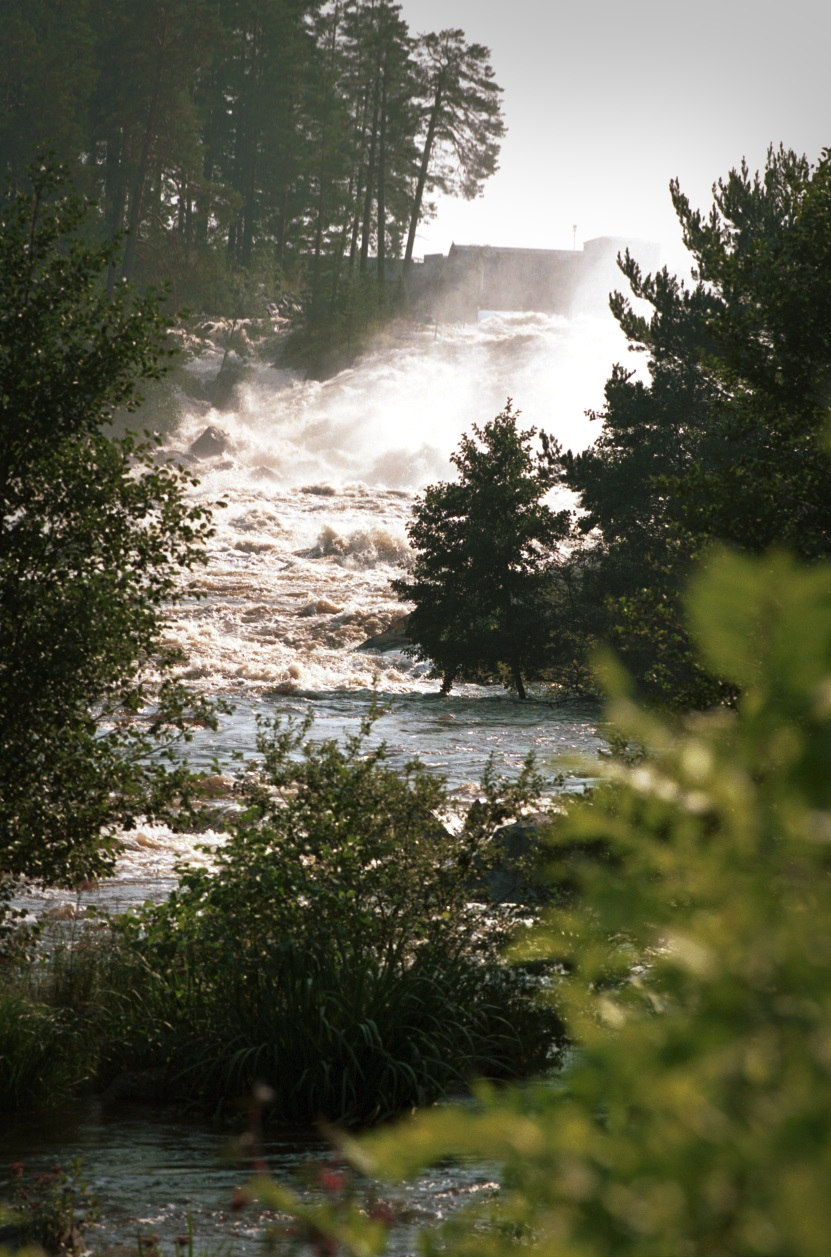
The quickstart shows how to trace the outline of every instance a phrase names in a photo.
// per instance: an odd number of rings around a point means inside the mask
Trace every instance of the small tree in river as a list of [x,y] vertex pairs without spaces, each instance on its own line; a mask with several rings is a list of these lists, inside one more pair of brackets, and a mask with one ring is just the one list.
[[546,612],[551,600],[556,545],[567,533],[568,512],[553,512],[544,500],[557,478],[553,463],[555,444],[545,437],[536,449],[537,429],[520,430],[509,398],[504,411],[482,428],[474,425],[472,437],[463,435],[458,451],[450,457],[458,472],[458,481],[431,485],[416,502],[408,533],[416,554],[410,575],[392,583],[397,595],[415,604],[407,629],[416,655],[431,660],[443,677],[442,692],[448,693],[455,681],[504,675],[521,698],[526,698],[525,681],[539,675],[547,650],[552,621]]

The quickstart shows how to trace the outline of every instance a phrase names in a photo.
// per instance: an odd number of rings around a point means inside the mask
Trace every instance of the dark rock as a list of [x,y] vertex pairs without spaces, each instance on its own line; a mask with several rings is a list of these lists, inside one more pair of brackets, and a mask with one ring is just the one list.
[[31,1247],[27,1247],[28,1236],[25,1226],[21,1224],[8,1223],[0,1226],[0,1251],[12,1254],[24,1250],[30,1253],[34,1251]]
[[331,497],[336,495],[337,491],[332,485],[322,484],[317,484],[302,486],[300,492],[307,495],[312,495],[324,497]]
[[408,614],[395,620],[379,633],[367,639],[356,648],[357,650],[375,653],[383,653],[394,650],[405,650],[411,643],[406,631],[410,618]]
[[545,849],[544,837],[551,823],[551,816],[541,812],[529,815],[496,831],[493,840],[493,854],[471,887],[473,893],[482,895],[489,901],[495,903],[522,904],[538,903],[550,898],[548,883],[543,870]]
[[225,452],[229,447],[229,436],[221,430],[211,425],[206,428],[189,447],[188,453],[197,458],[215,457]]

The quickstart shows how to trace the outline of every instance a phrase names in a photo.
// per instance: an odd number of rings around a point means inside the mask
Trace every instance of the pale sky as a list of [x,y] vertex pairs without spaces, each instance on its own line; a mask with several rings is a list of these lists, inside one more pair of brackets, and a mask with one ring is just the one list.
[[763,166],[768,145],[782,143],[816,161],[831,138],[831,3],[827,0],[663,0],[574,0],[570,3],[527,0],[402,0],[402,11],[413,33],[459,27],[470,40],[490,47],[496,80],[504,89],[503,103],[507,128],[498,171],[477,201],[442,200],[437,220],[421,229],[415,253],[445,252],[451,243],[571,249],[576,225],[576,244],[599,235],[625,236],[661,242],[663,259],[677,269],[684,256],[667,188],[675,175],[695,206],[710,208],[712,184],[745,157],[753,171]]

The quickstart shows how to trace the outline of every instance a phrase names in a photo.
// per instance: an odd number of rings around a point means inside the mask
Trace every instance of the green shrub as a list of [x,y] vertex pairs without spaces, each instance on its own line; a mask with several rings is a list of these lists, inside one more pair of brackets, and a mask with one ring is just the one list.
[[368,749],[369,723],[346,743],[305,741],[308,728],[266,728],[261,736],[262,772],[249,791],[249,807],[211,870],[187,868],[171,898],[122,928],[161,1006],[156,1059],[164,1061],[175,1091],[205,1098],[238,1097],[260,1081],[272,1088],[279,1116],[300,1119],[324,1116],[361,1124],[431,1100],[475,1075],[501,1077],[542,1067],[560,1029],[555,1012],[538,1004],[524,974],[507,970],[498,953],[515,910],[493,904],[486,915],[470,903],[472,878],[497,857],[496,829],[535,797],[541,785],[530,764],[513,785],[486,776],[482,798],[469,812],[459,834],[452,835],[438,817],[449,808],[444,784],[415,760],[398,769],[389,764],[384,746]]
[[[831,877],[831,573],[826,565],[803,570],[782,555],[753,561],[722,553],[699,578],[690,597],[690,621],[706,667],[743,689],[738,709],[669,722],[639,710],[627,695],[625,679],[609,668],[612,719],[623,736],[646,749],[641,763],[613,763],[591,803],[574,803],[551,838],[552,875],[571,884],[570,903],[555,909],[515,949],[515,956],[559,958],[566,974],[555,990],[576,1050],[560,1078],[519,1090],[479,1090],[479,1107],[419,1115],[411,1125],[374,1133],[352,1149],[354,1162],[372,1174],[409,1175],[437,1158],[455,1154],[502,1165],[502,1190],[495,1202],[458,1213],[446,1227],[422,1236],[421,1252],[487,1257],[526,1251],[568,1257],[825,1257],[831,1232]],[[345,1241],[327,1252],[385,1252],[383,1232],[354,1213],[333,1222],[324,1209],[317,1220],[299,1210],[306,1224]],[[285,1207],[286,1196],[263,1183],[256,1190]]]
[[73,1080],[69,1077],[66,1028],[60,1016],[43,1004],[30,998],[20,989],[0,989],[0,1111],[17,1109],[41,1101],[49,1102],[62,1095]]

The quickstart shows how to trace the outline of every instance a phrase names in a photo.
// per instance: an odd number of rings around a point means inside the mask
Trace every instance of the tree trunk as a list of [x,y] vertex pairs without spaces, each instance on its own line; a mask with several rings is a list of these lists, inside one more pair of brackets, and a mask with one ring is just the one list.
[[257,4],[252,15],[253,27],[251,34],[251,91],[249,95],[247,109],[247,125],[245,129],[245,144],[242,155],[244,173],[242,214],[238,244],[239,261],[244,266],[250,265],[256,227],[257,207],[258,138],[260,131],[260,88],[262,37],[261,14]]
[[[285,263],[290,226],[289,215],[290,204],[291,178],[293,163],[293,154],[288,137],[282,147],[281,178],[278,218],[275,247],[275,254],[278,265],[282,268]],[[296,101],[292,92],[287,103],[285,119],[285,137],[291,136],[295,120]]]
[[386,173],[386,136],[387,90],[386,63],[382,71],[378,171],[377,204],[377,276],[380,287],[380,298],[383,305],[385,295],[386,229],[385,185]]
[[359,171],[355,193],[355,211],[353,217],[350,244],[349,262],[350,270],[354,270],[358,256],[358,242],[361,224],[361,216],[359,206],[362,200],[364,191],[365,167],[362,166]]
[[373,114],[368,161],[367,180],[365,192],[359,269],[362,274],[366,272],[368,259],[371,228],[371,212],[376,166],[377,138],[379,109],[378,81],[376,77],[373,102]]
[[153,89],[145,126],[138,169],[131,199],[128,231],[121,271],[122,279],[128,280],[131,276],[135,255],[137,237],[141,224],[144,194],[150,163],[151,148],[156,137],[156,118],[161,86],[165,48],[165,31],[160,34],[160,44]]
[[442,104],[442,86],[440,81],[437,86],[419,171],[409,228],[404,260],[405,273],[412,265],[415,240],[428,173],[430,160]]
[[[111,239],[115,239],[123,231],[126,193],[123,158],[124,146],[123,135],[120,131],[107,139],[107,147],[105,173],[105,188],[106,218]],[[107,294],[111,297],[114,291],[119,271],[118,262],[114,259],[107,268]]]

